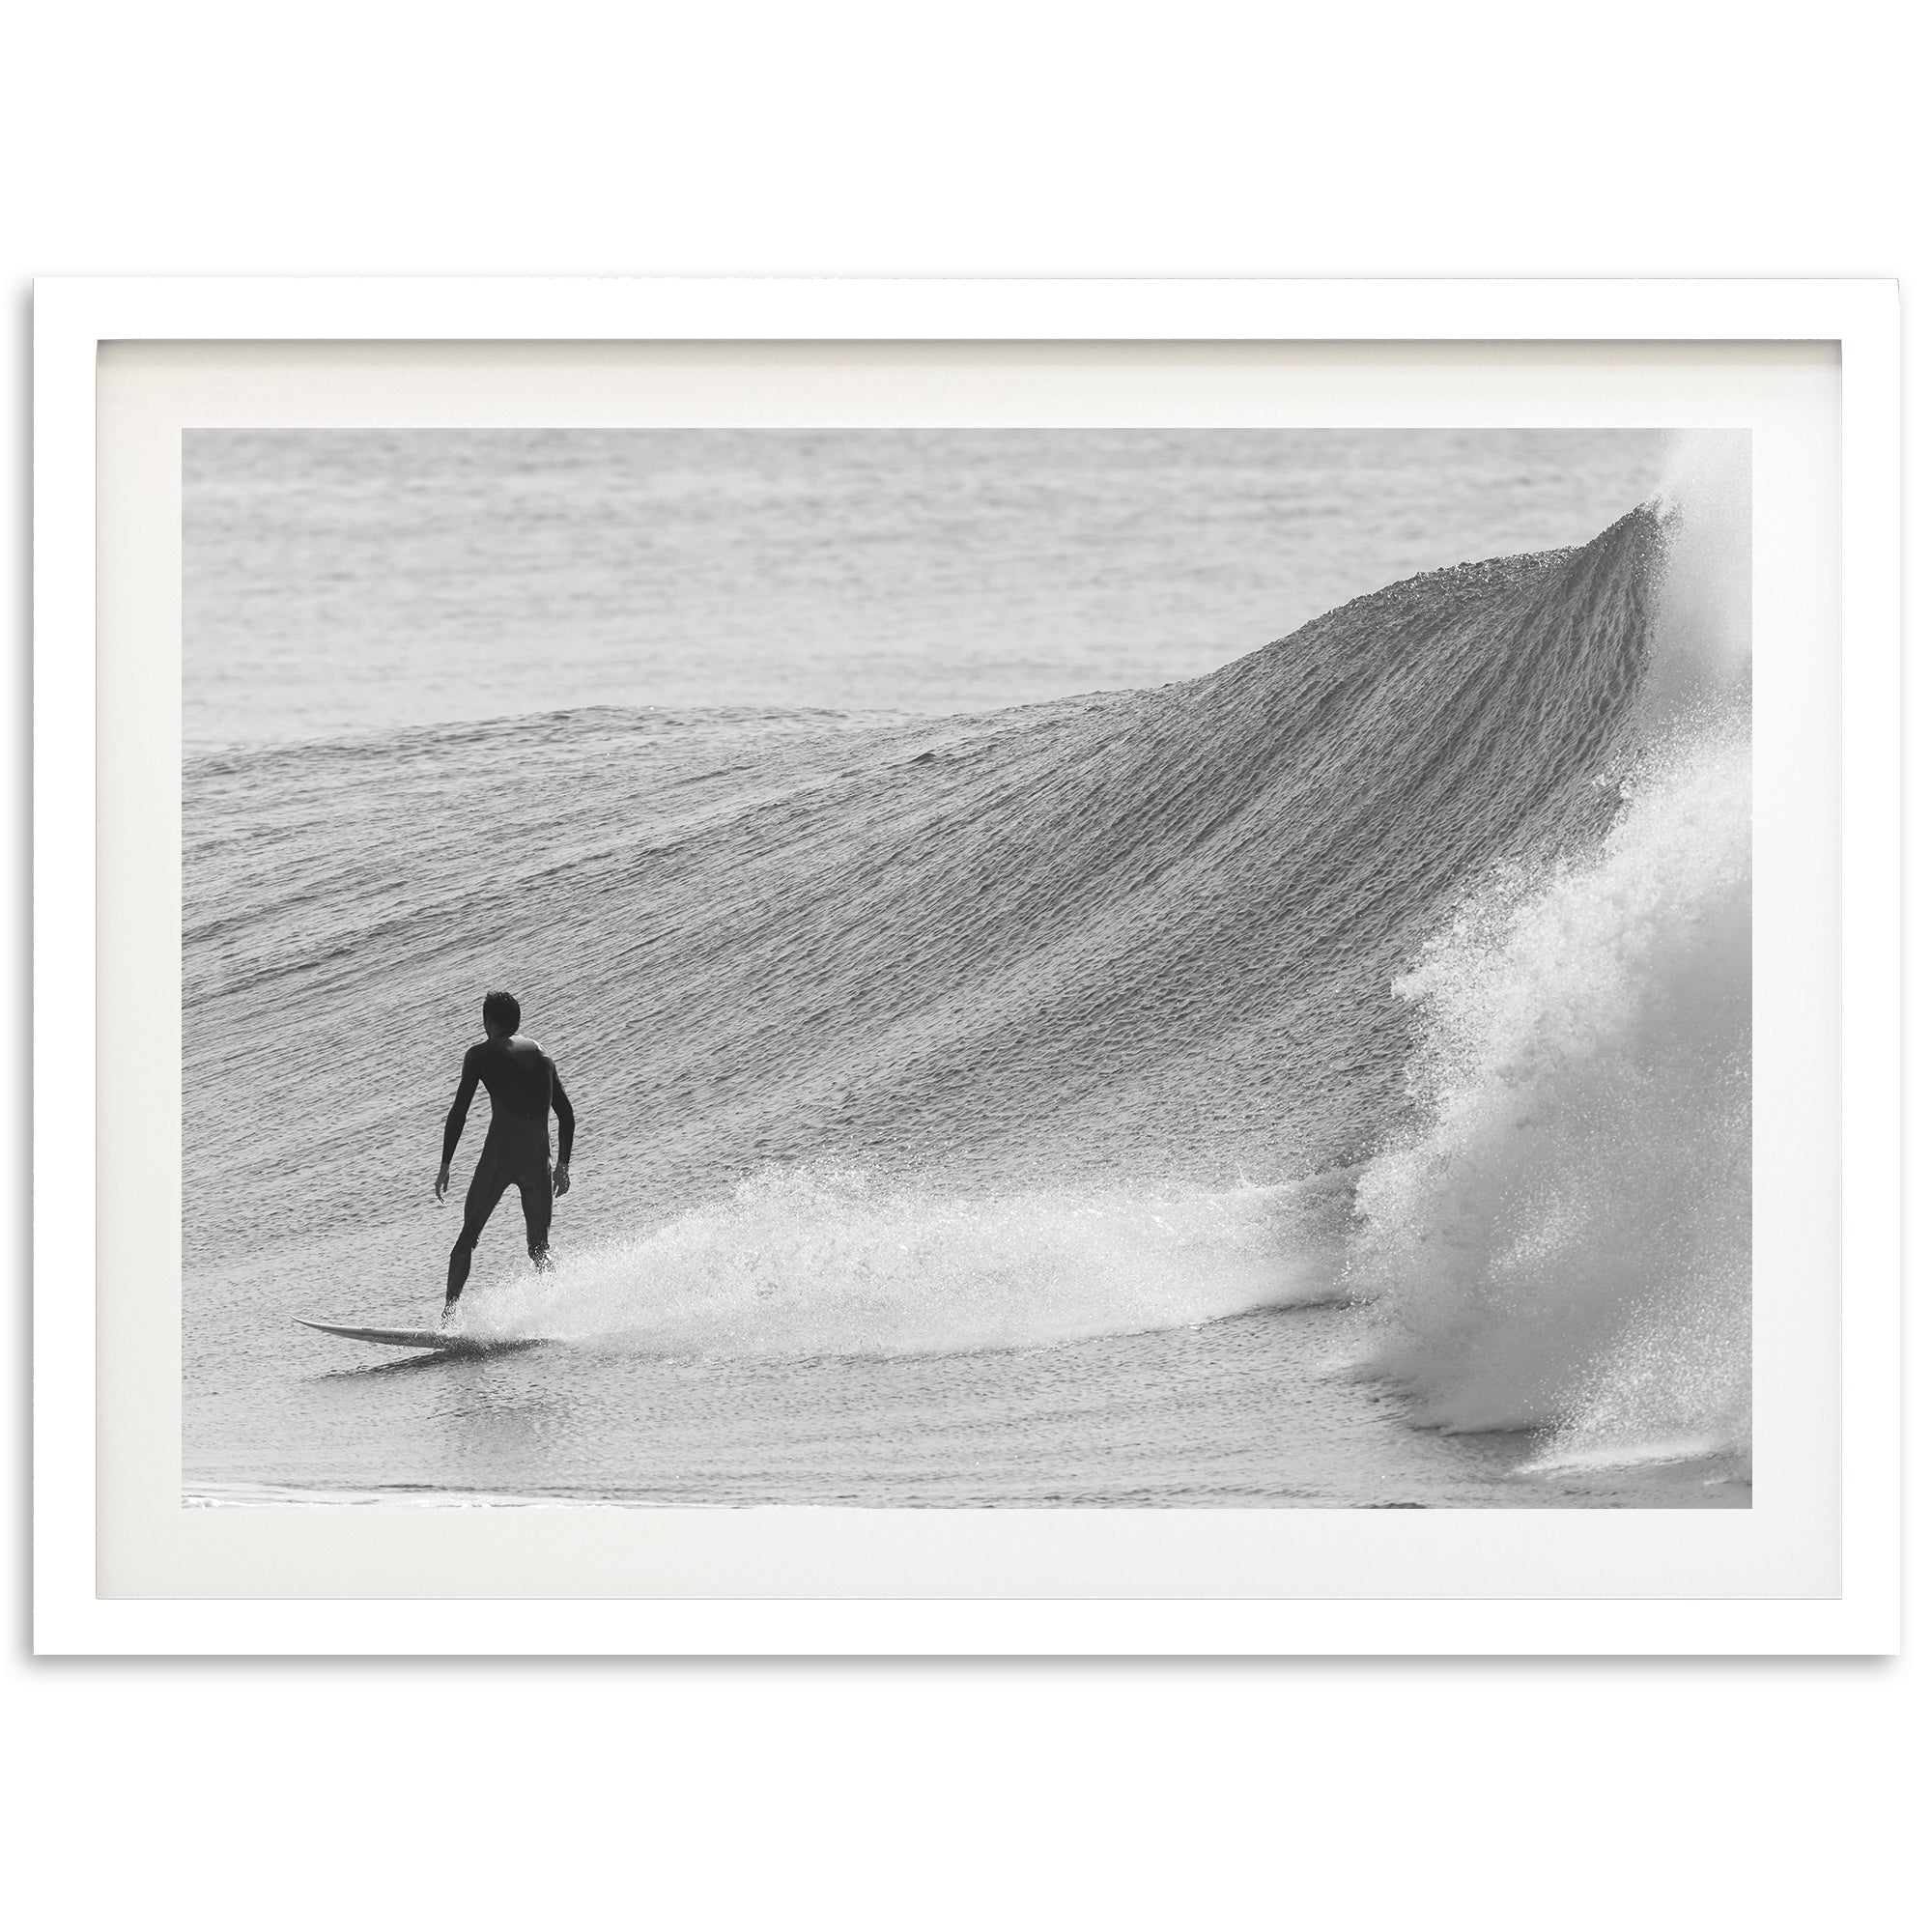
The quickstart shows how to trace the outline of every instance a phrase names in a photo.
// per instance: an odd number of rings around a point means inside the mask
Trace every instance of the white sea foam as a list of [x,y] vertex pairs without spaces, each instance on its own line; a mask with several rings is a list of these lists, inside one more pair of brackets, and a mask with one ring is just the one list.
[[1600,847],[1531,876],[1501,878],[1468,904],[1396,987],[1424,1016],[1426,1046],[1410,1075],[1425,1123],[1373,1161],[1362,1179],[1348,1272],[1353,1289],[1377,1298],[1385,1337],[1374,1366],[1411,1388],[1422,1419],[1452,1429],[1545,1427],[1553,1456],[1632,1456],[1690,1442],[1703,1454],[1742,1448],[1749,1434],[1750,1107],[1750,770],[1747,718],[1747,509],[1736,462],[1707,446],[1686,450],[1670,489],[1672,540],[1641,717],[1648,736],[1624,778],[1626,809]]
[[1332,1291],[1332,1269],[1321,1266],[1305,1191],[1258,1186],[1218,1193],[1188,1187],[1136,1193],[1053,1190],[973,1198],[842,1173],[790,1168],[752,1176],[722,1199],[688,1209],[648,1235],[574,1254],[554,1273],[493,1294],[470,1318],[480,1329],[588,1341],[620,1338],[669,1353],[783,1355],[959,1351],[1041,1345],[1087,1336],[1181,1326],[1262,1307],[1321,1298]]

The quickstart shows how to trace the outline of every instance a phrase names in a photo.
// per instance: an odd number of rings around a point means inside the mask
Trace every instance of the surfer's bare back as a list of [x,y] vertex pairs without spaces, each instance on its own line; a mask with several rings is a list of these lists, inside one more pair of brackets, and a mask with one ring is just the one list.
[[[521,1194],[531,1262],[540,1269],[549,1266],[549,1234],[554,1197],[568,1193],[575,1115],[554,1064],[537,1043],[520,1035],[521,1008],[515,996],[499,991],[485,996],[482,1013],[487,1037],[467,1051],[456,1095],[445,1122],[441,1165],[435,1183],[436,1200],[443,1201],[450,1183],[450,1166],[479,1080],[491,1096],[492,1116],[484,1146],[466,1197],[463,1225],[449,1260],[444,1314],[461,1296],[480,1233],[506,1189],[515,1183]],[[554,1107],[558,1122],[557,1156],[553,1176],[548,1121]]]

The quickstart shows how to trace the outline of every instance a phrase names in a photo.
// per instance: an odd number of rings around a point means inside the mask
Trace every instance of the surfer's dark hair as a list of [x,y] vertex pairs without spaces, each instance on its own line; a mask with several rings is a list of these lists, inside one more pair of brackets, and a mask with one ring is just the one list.
[[486,1027],[495,1026],[514,1035],[521,1027],[521,1007],[515,996],[505,991],[493,991],[487,994],[483,1002],[482,1012]]

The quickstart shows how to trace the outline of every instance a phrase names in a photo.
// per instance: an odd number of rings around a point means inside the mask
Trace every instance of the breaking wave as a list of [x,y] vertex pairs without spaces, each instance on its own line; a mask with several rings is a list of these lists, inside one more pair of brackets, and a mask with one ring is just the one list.
[[1350,1285],[1375,1301],[1385,1334],[1375,1366],[1412,1388],[1422,1418],[1453,1429],[1547,1428],[1555,1459],[1745,1454],[1749,1442],[1750,1284],[1750,774],[1745,480],[1708,449],[1694,450],[1665,507],[1674,528],[1635,740],[1621,775],[1622,810],[1605,837],[1538,869],[1518,869],[1487,882],[1393,988],[1423,1020],[1423,1045],[1410,1073],[1421,1122],[1371,1162],[1360,1183]]

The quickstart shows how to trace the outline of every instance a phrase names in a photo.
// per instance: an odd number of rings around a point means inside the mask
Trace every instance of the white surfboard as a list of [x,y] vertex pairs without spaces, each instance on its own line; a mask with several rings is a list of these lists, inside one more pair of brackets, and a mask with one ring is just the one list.
[[478,1355],[535,1346],[541,1338],[476,1336],[436,1329],[369,1327],[325,1323],[298,1319],[299,1324],[325,1334],[387,1347],[426,1350],[452,1355]]

